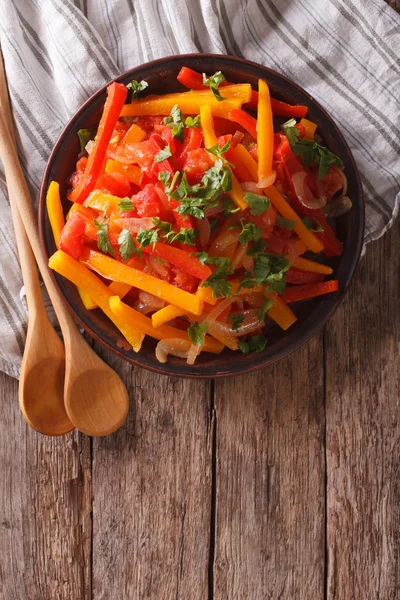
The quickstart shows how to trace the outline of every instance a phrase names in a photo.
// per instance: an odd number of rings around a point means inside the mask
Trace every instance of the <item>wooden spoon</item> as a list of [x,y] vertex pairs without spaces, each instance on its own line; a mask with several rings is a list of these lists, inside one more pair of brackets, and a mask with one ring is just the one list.
[[[103,436],[115,431],[125,420],[128,409],[128,396],[126,388],[118,375],[99,358],[85,341],[78,331],[76,325],[64,306],[63,301],[50,275],[46,261],[42,253],[38,232],[35,212],[19,162],[14,141],[12,139],[4,117],[4,99],[0,116],[0,157],[3,163],[13,214],[19,212],[25,230],[61,327],[64,339],[66,357],[64,395],[65,409],[70,420],[77,429],[91,436]],[[21,375],[20,387],[23,398],[32,398],[30,405],[37,408],[29,412],[30,421],[45,411],[49,404],[49,398],[57,396],[60,392],[59,384],[60,378],[52,375],[54,364],[53,348],[56,352],[56,347],[47,341],[48,328],[35,333],[43,344],[48,344],[49,350],[44,363],[38,354],[26,360],[26,366]],[[43,394],[36,375],[46,368],[49,378],[46,382],[47,392]],[[36,290],[30,295],[33,309],[43,302]],[[25,247],[27,241],[26,236],[20,236],[21,232],[17,220],[16,236],[21,247]],[[6,86],[4,73],[0,71],[0,89]],[[27,277],[28,285],[31,293],[32,286]],[[50,385],[54,386],[52,396],[50,390]],[[29,403],[24,399],[23,402],[26,407]],[[41,318],[41,326],[45,321]],[[30,342],[34,339],[32,334]]]

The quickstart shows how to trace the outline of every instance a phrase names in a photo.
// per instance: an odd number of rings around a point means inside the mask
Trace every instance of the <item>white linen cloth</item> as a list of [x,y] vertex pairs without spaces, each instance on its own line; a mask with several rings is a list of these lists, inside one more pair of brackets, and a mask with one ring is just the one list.
[[[150,60],[178,53],[205,52],[237,55],[265,65],[283,73],[306,89],[328,110],[343,131],[360,169],[367,205],[365,243],[378,238],[390,227],[397,212],[400,198],[400,16],[381,0],[217,0],[45,0],[0,0],[0,39],[18,134],[20,157],[33,195],[36,199],[45,163],[63,126],[86,99],[100,87],[123,71]],[[0,369],[17,377],[25,338],[27,314],[20,292],[22,284],[3,172],[0,173]]]

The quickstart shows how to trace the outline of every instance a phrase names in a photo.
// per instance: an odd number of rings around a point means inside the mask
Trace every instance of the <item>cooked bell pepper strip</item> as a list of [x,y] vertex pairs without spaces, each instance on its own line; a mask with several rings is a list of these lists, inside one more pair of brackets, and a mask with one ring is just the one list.
[[110,257],[86,247],[80,258],[82,263],[90,267],[104,277],[116,281],[128,284],[161,298],[167,302],[182,308],[197,315],[201,314],[203,307],[203,302],[193,294],[187,292],[153,276],[134,268],[128,266]]
[[124,136],[119,144],[120,148],[122,145],[122,147],[129,143],[137,143],[143,141],[146,137],[146,132],[137,125],[133,123]]
[[306,271],[302,271],[295,268],[291,268],[286,272],[285,279],[286,283],[298,285],[314,283],[320,282],[324,280],[325,276],[324,274]]
[[108,288],[112,296],[118,296],[122,299],[125,297],[132,288],[133,287],[129,284],[122,283],[114,281],[109,284]]
[[[161,96],[159,95],[149,95],[144,99],[139,102],[162,99],[180,100],[186,98],[195,98],[199,97],[204,99],[206,103],[210,99],[214,99],[215,97],[212,91],[205,85],[202,90],[179,92],[175,92]],[[247,83],[241,83],[237,84],[231,84],[224,86],[224,91],[223,96],[225,99],[232,100],[232,99],[239,100],[243,103],[249,102],[251,98],[251,85]],[[138,100],[134,100],[132,104],[138,103]]]
[[139,185],[142,174],[140,167],[133,165],[128,165],[121,163],[116,160],[108,159],[105,168],[105,173],[113,173],[115,172],[120,173],[126,177],[132,183]]
[[60,235],[65,223],[59,190],[59,184],[53,180],[49,186],[46,197],[46,203],[47,211],[56,247],[59,248]]
[[299,256],[305,253],[307,250],[308,249],[306,245],[301,239],[297,239],[295,242],[296,248]]
[[105,103],[103,113],[98,128],[93,147],[90,153],[84,173],[77,188],[71,191],[69,198],[72,202],[82,203],[93,189],[102,169],[108,145],[111,139],[114,129],[127,96],[127,89],[125,85],[114,82],[107,89],[107,98]]
[[[168,171],[172,178],[176,170],[170,158],[168,158],[158,163],[154,162],[154,168],[156,168],[156,172],[163,172]],[[149,141],[152,147],[156,154],[161,150],[165,148],[167,144],[161,136],[157,134],[152,134]]]
[[[308,109],[308,107],[301,105],[293,105],[271,98],[271,106],[273,114],[279,116],[301,118],[306,116]],[[182,67],[177,77],[178,81],[187,87],[196,90],[204,89],[203,79],[202,74],[195,71],[187,67]],[[258,92],[252,89],[251,101],[247,103],[249,108],[256,109],[258,101]],[[229,82],[222,82],[220,86],[233,85]]]
[[124,320],[115,315],[111,310],[109,306],[111,295],[108,287],[91,271],[82,264],[59,249],[49,260],[49,267],[72,282],[80,288],[94,300],[101,309],[111,320],[117,327],[132,346],[137,353],[140,349],[144,334],[139,332],[129,324],[129,328]]
[[236,108],[241,108],[242,103],[242,99],[228,99],[220,102],[214,97],[205,96],[194,92],[196,95],[188,97],[183,96],[181,99],[164,97],[152,100],[143,100],[130,104],[126,104],[121,111],[121,116],[144,116],[148,115],[153,116],[160,115],[165,116],[169,116],[172,109],[176,104],[183,114],[196,115],[198,114],[202,105],[206,103],[210,106],[213,115],[227,118],[230,111]]
[[183,316],[187,313],[182,309],[172,305],[167,305],[153,314],[151,317],[153,327],[157,328],[166,323],[172,320],[177,317]]
[[259,89],[257,115],[257,135],[258,155],[259,159],[258,164],[258,182],[263,188],[273,184],[276,178],[276,174],[272,168],[272,164],[274,145],[274,136],[273,121],[269,90],[266,81],[259,79]]
[[318,283],[301,285],[286,288],[285,292],[282,297],[282,300],[287,303],[296,302],[302,300],[311,298],[326,294],[337,291],[339,289],[338,280],[331,280]]
[[191,127],[189,128],[185,128],[184,133],[184,140],[182,148],[179,155],[177,159],[179,169],[182,170],[185,162],[190,152],[201,147],[201,144],[203,140],[203,134],[201,130],[197,127]]
[[[205,146],[209,148],[218,143],[218,140],[215,134],[211,109],[209,105],[204,104],[200,109],[200,115],[201,125],[203,133]],[[229,193],[235,204],[243,210],[247,208],[248,204],[244,199],[244,193],[238,181],[232,172],[232,187]]]
[[88,197],[84,202],[84,207],[89,207],[98,211],[102,213],[109,215],[118,209],[121,198],[117,196],[111,195],[98,190],[94,190]]
[[269,298],[274,304],[269,310],[267,314],[269,318],[275,322],[284,330],[286,330],[292,325],[296,322],[297,318],[291,310],[280,297],[277,296],[272,293],[264,292],[267,298]]
[[257,120],[253,117],[241,109],[233,109],[229,115],[229,118],[240,125],[248,132],[253,136],[256,141],[257,137]]
[[304,137],[308,139],[314,139],[314,135],[317,128],[317,125],[313,122],[307,119],[303,118],[302,118],[299,124],[304,128]]
[[73,203],[71,207],[66,216],[66,220],[68,221],[74,212],[77,211],[83,215],[87,220],[89,220],[93,221],[93,219],[97,218],[98,214],[96,211],[90,208],[86,207],[81,204],[75,203]]
[[77,290],[84,306],[87,310],[93,310],[97,308],[98,306],[96,302],[90,297],[88,293],[85,292],[82,288],[78,287],[77,286]]
[[306,271],[328,275],[334,271],[331,267],[318,263],[314,261],[298,257],[293,263],[293,267],[303,271]]
[[[276,209],[284,218],[292,221],[296,221],[296,225],[294,226],[294,230],[308,248],[317,254],[322,251],[324,246],[314,233],[310,231],[305,227],[300,218],[295,211],[280,193],[275,186],[271,186],[262,191],[269,198]],[[257,164],[248,151],[242,144],[238,144],[234,149],[235,153],[238,158],[247,169],[251,175],[254,181],[257,181]]]
[[204,302],[211,305],[215,305],[217,302],[217,298],[213,295],[212,290],[210,287],[201,287],[201,283],[200,286],[195,293],[196,297],[197,296]]
[[[186,331],[167,325],[162,325],[157,328],[153,327],[151,319],[122,302],[118,296],[110,298],[110,307],[113,312],[119,319],[125,323],[125,326],[131,326],[136,328],[143,333],[159,340],[171,338],[188,339],[188,335]],[[204,341],[203,350],[208,352],[217,354],[221,352],[223,348],[223,344],[212,338],[206,335]]]
[[143,252],[150,254],[157,257],[178,267],[197,278],[201,280],[206,279],[213,273],[208,265],[203,265],[196,256],[192,255],[196,252],[196,247],[192,248],[191,253],[168,244],[157,242],[154,246],[150,245],[142,248]]

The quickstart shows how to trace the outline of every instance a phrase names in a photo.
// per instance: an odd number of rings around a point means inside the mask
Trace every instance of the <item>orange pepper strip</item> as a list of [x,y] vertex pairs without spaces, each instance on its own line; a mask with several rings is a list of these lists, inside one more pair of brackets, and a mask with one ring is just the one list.
[[[205,104],[200,107],[200,115],[202,131],[203,131],[205,147],[210,148],[219,142],[215,134],[211,107],[207,104]],[[232,188],[229,193],[236,205],[238,206],[243,210],[249,206],[244,199],[244,193],[235,175],[232,172]]]
[[137,269],[126,265],[110,257],[89,248],[85,248],[80,258],[80,261],[90,267],[104,277],[119,282],[129,284],[164,300],[169,303],[182,308],[197,315],[201,315],[203,308],[203,302],[197,296]]
[[[50,184],[46,197],[46,205],[50,223],[52,230],[56,247],[59,248],[60,235],[65,223],[59,191],[59,184],[53,180]],[[78,287],[77,290],[84,306],[88,311],[97,308],[97,304],[92,300],[88,294]],[[81,208],[81,205],[74,203],[77,207]]]
[[292,311],[284,302],[282,299],[272,293],[265,292],[265,295],[274,303],[267,313],[268,317],[278,324],[283,330],[287,330],[295,321],[296,323],[297,318]]
[[[187,332],[168,325],[162,325],[157,328],[153,327],[151,319],[122,302],[118,296],[110,297],[110,307],[113,313],[128,326],[135,327],[143,333],[148,335],[156,339],[160,340],[168,338],[176,338],[188,340]],[[221,352],[223,348],[223,344],[208,336],[205,336],[205,342],[202,350],[217,354]]]
[[117,172],[122,174],[132,183],[139,185],[140,180],[142,176],[141,169],[137,166],[133,165],[129,165],[123,164],[117,161],[112,159],[108,159],[105,169],[105,173],[112,173]]
[[135,352],[139,351],[144,338],[144,334],[136,329],[112,312],[109,303],[112,296],[108,288],[93,272],[88,269],[81,263],[59,249],[49,260],[49,266],[58,273],[66,278],[91,295],[101,309],[117,327],[132,346]]
[[157,328],[164,324],[164,323],[168,322],[177,317],[183,316],[187,313],[182,309],[172,305],[168,305],[154,313],[151,317],[153,327]]
[[[307,247],[309,249],[316,253],[323,251],[323,245],[317,236],[306,228],[298,215],[276,188],[273,185],[263,190],[264,195],[268,197],[273,205],[281,215],[285,218],[296,222],[294,230]],[[242,144],[238,144],[234,149],[238,160],[242,162],[251,175],[254,181],[257,181],[257,164],[248,151]]]
[[87,220],[91,220],[93,221],[98,216],[97,212],[78,203],[73,203],[69,211],[66,216],[66,220],[68,221],[72,214],[76,211],[80,212]]
[[331,267],[324,265],[308,259],[302,258],[298,258],[294,261],[292,266],[300,270],[309,272],[326,274],[327,275],[332,274],[333,270]]
[[94,190],[94,191],[90,193],[88,197],[84,202],[84,206],[92,208],[102,213],[106,212],[107,215],[111,215],[111,213],[118,209],[119,203],[122,199],[120,197],[109,194],[103,192],[98,190]]
[[[223,93],[221,88],[220,90],[223,97],[227,99],[240,99],[244,104],[250,101],[252,93],[251,85],[246,83],[241,83],[237,84],[231,84],[223,87]],[[150,95],[145,98],[144,101],[152,99],[165,98],[179,99],[183,97],[197,97],[197,96],[205,98],[206,100],[215,98],[214,93],[207,87],[205,87],[201,90],[181,92],[176,92],[160,96]]]
[[119,296],[122,300],[126,294],[132,289],[131,285],[114,281],[114,282],[110,283],[108,287],[109,291],[112,296]]
[[200,282],[200,286],[195,293],[196,297],[197,296],[204,302],[211,305],[215,305],[217,302],[217,298],[213,296],[212,289],[208,287],[201,287],[201,283]]
[[307,247],[301,239],[297,239],[295,242],[296,248],[299,255],[300,255],[304,254],[307,250],[308,249]]
[[258,83],[259,87],[257,114],[257,138],[259,162],[258,163],[258,181],[261,187],[267,187],[273,184],[276,178],[276,172],[272,170],[272,165],[274,142],[273,115],[272,114],[270,97],[268,85],[265,81],[260,79]]
[[137,143],[142,141],[147,137],[147,133],[136,124],[132,124],[131,126],[122,139],[120,145],[124,145],[128,143]]
[[305,136],[308,139],[314,139],[314,135],[317,128],[317,125],[313,122],[307,119],[303,118],[300,121],[300,125],[304,126]]
[[133,116],[160,115],[169,116],[172,109],[176,104],[183,114],[198,114],[201,106],[207,103],[210,107],[213,115],[226,118],[232,109],[241,108],[243,100],[234,98],[218,102],[216,98],[199,94],[198,92],[185,92],[179,100],[177,97],[168,98],[168,95],[162,96],[155,99],[136,101],[133,103],[124,105],[121,111],[120,117],[129,116]]

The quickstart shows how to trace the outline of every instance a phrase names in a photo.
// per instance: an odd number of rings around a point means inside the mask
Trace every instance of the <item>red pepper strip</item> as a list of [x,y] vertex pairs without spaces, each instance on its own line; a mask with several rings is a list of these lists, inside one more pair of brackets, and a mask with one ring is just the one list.
[[[293,105],[271,98],[271,106],[273,114],[277,116],[301,118],[305,117],[309,108],[302,105]],[[201,74],[187,67],[182,67],[177,77],[178,81],[187,87],[194,90],[199,90],[204,89],[203,79]],[[246,106],[251,109],[256,110],[258,102],[258,92],[253,89],[251,100]],[[229,85],[233,85],[229,82],[222,82],[220,86]]]
[[93,147],[88,159],[84,173],[77,187],[70,193],[69,198],[72,202],[76,202],[82,204],[92,190],[100,174],[106,154],[107,148],[113,133],[121,111],[127,96],[127,89],[125,85],[114,82],[107,89],[107,98],[104,106],[103,113],[98,128]]
[[311,298],[330,293],[338,290],[338,280],[331,280],[318,283],[308,284],[290,287],[286,288],[285,292],[281,298],[285,303],[289,303]]
[[203,134],[201,128],[192,127],[190,128],[186,128],[184,134],[184,140],[182,149],[177,159],[178,167],[181,171],[190,151],[200,148],[203,138]]
[[[201,280],[205,280],[211,275],[212,271],[208,265],[202,265],[198,258],[196,256],[192,256],[191,253],[167,244],[161,242],[157,242],[154,247],[151,245],[143,248],[143,252],[148,253],[172,264]],[[192,252],[193,254],[197,251],[193,246]]]
[[233,109],[229,114],[233,121],[239,124],[248,132],[253,136],[256,141],[257,138],[257,120],[253,117],[244,111],[240,109]]
[[290,284],[310,284],[320,282],[324,280],[325,275],[320,273],[302,271],[292,268],[287,271],[285,278],[286,282]]
[[[158,163],[154,163],[154,165],[156,172],[163,172],[167,171],[171,174],[171,178],[174,175],[175,171],[174,167],[170,158],[168,158]],[[153,134],[150,138],[150,143],[151,141],[152,146],[157,153],[161,150],[163,150],[167,144],[161,136],[157,134]]]

